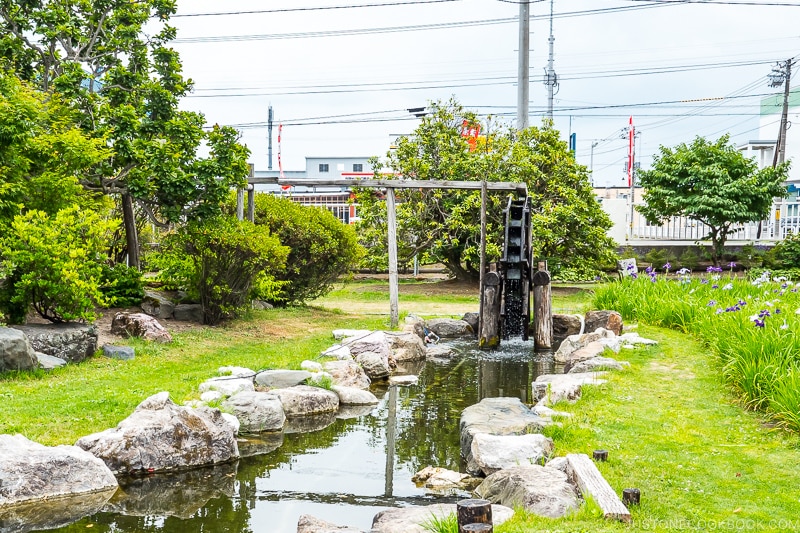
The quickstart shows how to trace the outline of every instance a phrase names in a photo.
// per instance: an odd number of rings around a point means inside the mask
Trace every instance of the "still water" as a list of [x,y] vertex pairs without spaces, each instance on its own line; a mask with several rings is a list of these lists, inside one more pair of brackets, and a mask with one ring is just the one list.
[[322,417],[290,420],[284,432],[239,445],[243,458],[236,463],[169,476],[154,476],[127,482],[101,510],[54,531],[67,532],[209,532],[295,533],[299,516],[306,513],[330,522],[369,530],[375,513],[390,507],[452,502],[469,495],[456,492],[436,494],[416,486],[410,478],[427,465],[460,470],[459,425],[461,410],[485,397],[514,396],[530,404],[531,381],[539,374],[552,372],[552,357],[534,355],[532,342],[506,341],[497,352],[479,352],[473,341],[449,344],[460,354],[452,359],[408,364],[397,372],[419,375],[418,385],[399,387],[376,384],[372,390],[382,402],[365,410]]

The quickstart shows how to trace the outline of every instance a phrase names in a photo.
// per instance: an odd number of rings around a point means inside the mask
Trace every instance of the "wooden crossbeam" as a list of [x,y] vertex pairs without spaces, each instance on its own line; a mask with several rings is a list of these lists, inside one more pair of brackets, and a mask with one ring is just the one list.
[[568,474],[571,476],[585,498],[590,495],[601,509],[606,519],[614,519],[629,523],[631,519],[630,512],[604,478],[590,458],[584,454],[568,454],[566,458],[569,466]]
[[[375,188],[412,189],[444,189],[481,190],[483,182],[479,181],[420,180],[404,179],[372,179],[350,178],[328,178],[324,179],[312,178],[282,179],[274,177],[251,177],[246,180],[250,184],[275,184],[280,185],[358,187]],[[527,196],[527,187],[525,183],[511,182],[486,182],[486,189],[490,191],[499,191],[516,192],[524,196]]]

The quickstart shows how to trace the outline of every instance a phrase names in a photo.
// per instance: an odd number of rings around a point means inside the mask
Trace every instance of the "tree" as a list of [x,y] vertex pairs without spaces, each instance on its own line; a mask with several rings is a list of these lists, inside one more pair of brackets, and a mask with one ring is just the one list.
[[660,147],[660,154],[654,157],[652,169],[639,172],[640,183],[644,190],[644,205],[637,207],[650,223],[659,223],[675,216],[684,216],[700,221],[709,227],[707,238],[712,242],[711,257],[714,264],[718,265],[722,255],[725,243],[733,225],[762,220],[768,215],[774,197],[786,197],[787,189],[783,184],[787,178],[789,163],[783,163],[774,168],[759,169],[755,160],[747,158],[729,142],[729,136],[724,135],[714,143],[697,136],[691,145],[681,144],[674,148]]
[[[185,219],[194,220],[216,215],[230,187],[242,185],[248,169],[246,161],[249,151],[237,142],[238,134],[232,128],[215,126],[208,132],[203,131],[205,119],[201,114],[178,110],[178,100],[190,90],[193,83],[182,76],[179,55],[167,45],[177,32],[167,22],[176,9],[176,0],[65,0],[57,2],[38,0],[0,0],[0,62],[46,93],[60,95],[80,112],[79,127],[96,139],[102,139],[112,155],[81,178],[81,185],[90,190],[115,195],[121,204],[130,264],[138,265],[138,242],[134,208],[138,207],[152,222],[163,225]],[[209,157],[198,157],[200,149],[208,150]]]
[[[526,183],[533,206],[533,245],[536,256],[556,260],[556,267],[562,270],[573,269],[585,277],[613,257],[613,242],[605,233],[612,224],[593,196],[585,166],[578,165],[557,132],[547,124],[541,128],[532,127],[520,133],[504,125],[496,125],[473,146],[461,133],[463,125],[477,126],[477,116],[452,100],[444,104],[433,104],[415,132],[399,141],[397,150],[388,153],[385,162],[375,161],[376,173],[388,167],[400,176],[417,179],[510,181]],[[397,189],[398,250],[400,263],[410,261],[415,254],[422,254],[424,262],[442,262],[456,278],[474,281],[479,276],[480,250],[480,191],[424,190]],[[359,234],[373,264],[380,264],[386,249],[385,206],[379,194],[368,190],[357,192],[361,222]],[[490,261],[500,258],[506,198],[491,193],[487,208],[487,256]]]

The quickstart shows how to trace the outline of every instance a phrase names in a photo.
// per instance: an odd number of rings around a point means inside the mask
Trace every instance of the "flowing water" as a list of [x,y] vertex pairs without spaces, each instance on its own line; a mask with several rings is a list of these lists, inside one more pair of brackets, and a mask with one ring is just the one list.
[[532,341],[504,341],[497,352],[477,351],[474,341],[449,344],[460,354],[450,360],[424,362],[407,365],[399,373],[418,374],[418,384],[406,387],[374,385],[372,391],[382,400],[377,406],[328,416],[290,420],[284,432],[245,442],[239,447],[244,457],[236,463],[174,475],[152,476],[127,482],[102,510],[55,531],[70,532],[210,532],[295,533],[299,516],[306,513],[330,522],[369,530],[375,513],[390,507],[453,502],[469,494],[454,492],[436,494],[415,485],[410,478],[427,465],[460,470],[459,423],[462,410],[486,397],[512,396],[530,404],[531,383],[538,374],[553,372],[552,357],[534,354]]

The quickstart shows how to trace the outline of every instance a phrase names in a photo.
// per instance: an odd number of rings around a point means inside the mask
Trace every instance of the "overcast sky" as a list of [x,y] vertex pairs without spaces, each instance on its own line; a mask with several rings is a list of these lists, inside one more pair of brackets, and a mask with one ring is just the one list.
[[[284,123],[281,150],[284,170],[303,170],[306,156],[383,156],[389,148],[393,134],[411,133],[418,122],[406,110],[453,96],[466,107],[512,124],[516,120],[519,6],[514,0],[227,0],[181,0],[174,23],[178,28],[176,47],[181,54],[186,75],[195,81],[195,92],[181,105],[205,113],[208,122],[238,126],[258,171],[267,168],[267,111],[271,103],[275,116],[273,168],[277,168],[277,123]],[[713,0],[709,2],[650,2],[634,0],[554,0],[555,69],[560,79],[554,107],[555,123],[565,141],[571,131],[577,134],[577,160],[593,169],[596,185],[624,185],[627,141],[621,139],[631,114],[641,135],[637,158],[646,169],[659,145],[673,146],[699,135],[714,138],[728,132],[736,142],[758,138],[758,104],[762,96],[780,91],[769,87],[766,77],[776,62],[800,54],[800,0]],[[541,78],[547,63],[550,1],[531,2],[530,123],[538,126],[546,108],[547,92]],[[777,138],[777,122],[773,133],[765,138]]]

